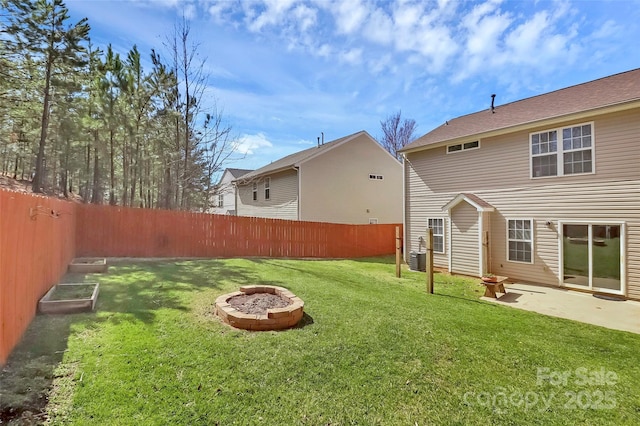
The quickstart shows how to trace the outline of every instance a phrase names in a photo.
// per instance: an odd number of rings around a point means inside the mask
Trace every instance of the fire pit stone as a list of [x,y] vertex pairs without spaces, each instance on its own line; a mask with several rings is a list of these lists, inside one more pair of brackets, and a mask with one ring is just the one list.
[[[242,286],[239,291],[222,295],[217,298],[215,303],[217,315],[226,323],[234,327],[249,330],[261,331],[268,330],[279,330],[289,328],[295,326],[303,317],[304,302],[298,297],[290,291],[283,287],[260,285],[251,285],[249,286]],[[228,302],[235,297],[253,295],[255,294],[269,294],[277,296],[284,301],[288,302],[287,306],[281,307],[268,308],[265,313],[252,313],[242,312]]]

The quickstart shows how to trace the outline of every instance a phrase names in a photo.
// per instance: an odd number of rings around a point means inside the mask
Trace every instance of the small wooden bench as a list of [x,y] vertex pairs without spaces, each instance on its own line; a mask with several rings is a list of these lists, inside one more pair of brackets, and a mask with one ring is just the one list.
[[495,281],[489,282],[482,280],[482,284],[485,285],[485,290],[484,297],[489,297],[498,298],[496,291],[502,293],[506,294],[506,291],[504,287],[504,282],[509,278],[505,276],[496,276]]

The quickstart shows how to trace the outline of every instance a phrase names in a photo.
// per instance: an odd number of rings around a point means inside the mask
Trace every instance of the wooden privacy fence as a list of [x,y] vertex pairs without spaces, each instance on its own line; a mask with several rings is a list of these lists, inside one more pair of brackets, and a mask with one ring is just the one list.
[[0,365],[4,364],[10,352],[20,339],[36,312],[37,302],[63,275],[73,257],[86,256],[115,257],[237,257],[247,256],[306,258],[353,258],[394,254],[396,224],[382,225],[350,225],[214,215],[198,213],[77,204],[49,198],[0,189]]
[[10,352],[20,339],[35,314],[38,300],[62,277],[75,253],[75,242],[74,238],[76,225],[75,204],[54,199],[8,191],[0,189],[0,365],[4,364]]
[[91,205],[78,205],[76,243],[78,256],[131,257],[236,257],[247,256],[309,258],[352,258],[393,254],[395,246],[395,224],[373,225],[354,225],[293,221],[247,217],[241,217],[184,212]]

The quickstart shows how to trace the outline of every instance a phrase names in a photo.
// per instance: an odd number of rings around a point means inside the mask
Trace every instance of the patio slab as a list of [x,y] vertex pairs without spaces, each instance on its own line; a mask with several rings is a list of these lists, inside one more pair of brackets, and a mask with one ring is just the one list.
[[504,284],[508,292],[497,299],[484,297],[482,299],[507,306],[537,312],[543,314],[582,322],[602,326],[607,328],[631,332],[640,334],[640,302],[627,300],[609,300],[586,293],[559,288],[519,283]]

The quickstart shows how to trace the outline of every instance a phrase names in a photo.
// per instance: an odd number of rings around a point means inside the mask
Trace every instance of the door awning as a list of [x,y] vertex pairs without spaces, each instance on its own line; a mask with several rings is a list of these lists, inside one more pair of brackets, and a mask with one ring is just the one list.
[[442,207],[442,211],[449,211],[461,202],[466,202],[476,208],[480,212],[491,212],[496,211],[494,207],[479,197],[474,194],[468,193],[460,193],[449,202]]

